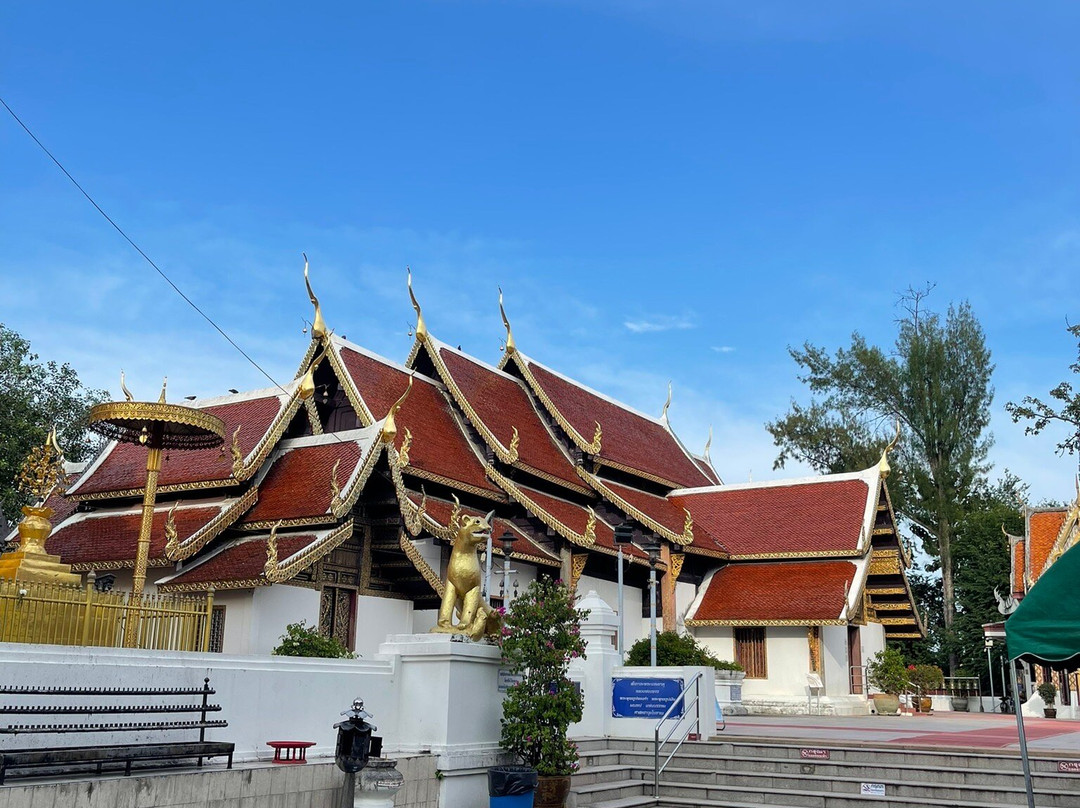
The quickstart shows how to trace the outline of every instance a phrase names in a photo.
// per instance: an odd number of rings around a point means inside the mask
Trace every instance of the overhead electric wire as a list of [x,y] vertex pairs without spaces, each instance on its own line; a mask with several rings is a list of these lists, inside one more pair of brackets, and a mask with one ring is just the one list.
[[106,212],[22,120],[1,96],[0,102],[11,116],[101,215],[139,254],[169,285],[173,290],[201,316],[252,365],[276,387],[284,392],[288,392],[272,376],[241,347],[208,315],[179,288],[173,281]]

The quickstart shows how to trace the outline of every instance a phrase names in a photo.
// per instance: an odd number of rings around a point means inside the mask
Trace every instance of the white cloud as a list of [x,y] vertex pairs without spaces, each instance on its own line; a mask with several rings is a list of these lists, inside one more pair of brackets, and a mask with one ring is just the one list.
[[732,346],[722,345],[724,346],[711,346],[711,350],[715,352],[724,354],[736,352],[736,348]]
[[646,320],[630,320],[624,322],[624,326],[633,333],[651,333],[675,330],[687,330],[695,328],[696,324],[691,316],[661,316]]

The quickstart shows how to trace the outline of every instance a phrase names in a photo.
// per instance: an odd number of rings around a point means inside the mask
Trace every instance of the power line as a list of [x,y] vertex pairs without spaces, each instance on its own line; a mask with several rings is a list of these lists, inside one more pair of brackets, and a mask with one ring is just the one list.
[[172,289],[202,317],[251,364],[275,386],[285,392],[284,388],[243,349],[209,316],[178,287],[172,280],[104,210],[20,118],[1,96],[0,102],[10,115],[101,215],[139,254],[169,285]]

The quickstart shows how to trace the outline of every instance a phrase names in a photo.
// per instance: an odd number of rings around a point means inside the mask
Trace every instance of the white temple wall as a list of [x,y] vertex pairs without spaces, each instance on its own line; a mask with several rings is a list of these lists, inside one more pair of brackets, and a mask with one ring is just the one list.
[[733,631],[731,627],[720,626],[716,627],[708,626],[690,628],[690,632],[702,646],[706,648],[718,658],[727,661],[734,661],[734,650]]
[[215,593],[215,606],[225,606],[224,632],[222,650],[225,654],[244,654],[255,653],[251,650],[253,607],[253,589],[241,589],[239,590],[224,590]]
[[849,667],[847,645],[847,626],[823,626],[821,630],[822,634],[822,646],[823,680],[825,687],[824,695],[833,696],[848,695],[850,690]]
[[885,648],[885,637],[884,626],[879,623],[869,622],[865,625],[860,627],[860,634],[862,649],[862,662],[865,666],[874,656]]
[[676,627],[679,632],[686,633],[686,628],[684,622],[687,613],[698,593],[698,587],[693,584],[684,582],[676,582],[675,592],[676,612]]
[[279,643],[287,625],[304,619],[309,627],[318,628],[321,593],[317,590],[284,584],[259,587],[253,591],[249,654],[270,654]]
[[[624,646],[627,651],[640,637],[647,637],[649,633],[649,621],[640,619],[642,604],[642,593],[640,589],[624,585],[624,607],[626,614],[624,621],[625,633]],[[618,585],[616,581],[608,581],[583,574],[576,585],[579,597],[593,591],[617,613],[618,605]],[[658,617],[658,631],[661,630]]]
[[744,699],[756,696],[790,695],[805,696],[807,687],[807,675],[810,671],[810,655],[806,626],[766,626],[766,659],[768,679],[752,679],[748,676],[744,681]]
[[360,595],[357,599],[357,611],[355,645],[355,652],[365,659],[372,659],[378,651],[378,646],[383,643],[388,635],[413,633],[413,605],[411,601]]

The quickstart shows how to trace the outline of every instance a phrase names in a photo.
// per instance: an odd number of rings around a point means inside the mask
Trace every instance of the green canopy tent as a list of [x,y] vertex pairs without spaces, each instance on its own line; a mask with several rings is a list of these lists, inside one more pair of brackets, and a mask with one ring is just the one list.
[[1080,668],[1080,592],[1077,587],[1080,577],[1080,544],[1066,551],[1038,580],[1005,623],[1006,642],[1010,661],[1011,679],[1029,807],[1034,808],[1034,802],[1026,738],[1019,699],[1015,661],[1019,660],[1069,670]]

